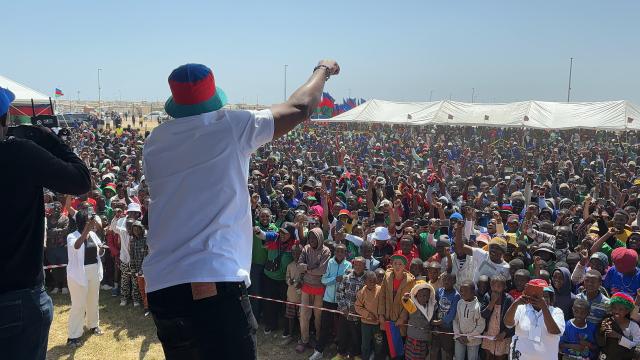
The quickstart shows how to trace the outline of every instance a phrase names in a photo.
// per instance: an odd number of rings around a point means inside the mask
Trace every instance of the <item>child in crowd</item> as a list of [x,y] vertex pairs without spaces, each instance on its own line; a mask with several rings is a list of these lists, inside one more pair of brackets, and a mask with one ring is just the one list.
[[[338,306],[336,295],[336,291],[337,285],[341,283],[345,274],[352,266],[350,262],[346,260],[346,246],[342,243],[335,245],[334,257],[329,260],[325,274],[322,276],[321,281],[325,287],[322,308],[336,310]],[[325,346],[329,343],[331,334],[335,324],[335,314],[324,310],[321,314],[320,336],[315,346],[315,351],[309,359],[314,360],[321,359]]]
[[431,326],[430,322],[433,318],[436,306],[435,292],[432,286],[424,281],[416,281],[416,285],[412,288],[409,294],[405,294],[402,300],[404,308],[402,323],[407,322],[408,326],[404,352],[404,360],[414,360],[425,359],[429,353],[429,345],[432,341]]
[[482,316],[481,311],[481,305],[475,294],[476,290],[475,284],[469,280],[465,280],[460,287],[460,300],[457,305],[456,315],[453,324],[455,343],[455,359],[464,359],[466,354],[468,360],[476,360],[482,340],[474,336],[481,335],[485,328],[485,320]]
[[478,299],[482,299],[484,298],[486,294],[490,292],[490,280],[488,276],[486,275],[481,275],[478,279],[476,286],[477,286],[476,295]]
[[629,315],[634,308],[634,300],[629,295],[619,292],[612,295],[609,301],[611,315],[605,318],[602,322],[596,335],[598,345],[601,347],[601,359],[603,353],[606,359],[625,360],[634,358],[632,349],[640,343],[640,327],[637,323],[630,320]]
[[506,360],[509,353],[511,338],[515,331],[506,327],[503,319],[507,311],[514,301],[511,296],[505,292],[507,279],[503,276],[499,274],[492,277],[490,283],[490,293],[485,294],[482,303],[486,304],[482,310],[482,315],[485,319],[486,325],[485,336],[494,336],[495,340],[483,339],[481,347],[485,352],[485,360]]
[[374,271],[380,267],[380,262],[373,257],[374,245],[371,241],[364,241],[360,247],[360,251],[362,256],[365,260],[365,267],[367,271]]
[[361,327],[359,318],[356,315],[355,304],[358,291],[363,287],[365,280],[364,272],[365,270],[364,258],[357,257],[352,260],[352,271],[343,276],[343,280],[337,285],[336,297],[338,305],[338,311],[342,312],[338,321],[338,345],[337,350],[338,354],[333,360],[345,359],[349,357],[361,356]]
[[[453,321],[456,315],[458,302],[460,299],[460,295],[453,286],[456,281],[455,275],[451,274],[444,274],[442,279],[443,287],[437,289],[436,294],[438,305],[437,320],[432,321],[432,324],[436,330],[449,333],[453,333]],[[432,351],[429,357],[433,360],[440,359],[444,360],[453,358],[454,350],[454,342],[453,335],[441,333],[434,337]]]
[[302,248],[299,243],[293,244],[292,251],[293,261],[287,265],[286,274],[286,281],[288,286],[287,291],[287,301],[293,304],[286,304],[285,315],[288,325],[285,325],[285,330],[283,334],[284,339],[281,345],[284,346],[291,343],[296,323],[300,312],[300,307],[296,305],[300,303],[302,283],[301,268],[299,263],[299,259],[302,251]]
[[382,268],[378,268],[375,270],[376,280],[378,285],[382,285],[385,275],[385,270]]
[[598,326],[609,312],[609,298],[601,292],[602,277],[598,270],[593,269],[589,269],[583,279],[583,284],[582,291],[578,293],[577,298],[586,300],[590,306],[590,313],[587,318],[588,322]]
[[421,259],[419,258],[414,258],[411,262],[409,270],[412,275],[417,279],[415,280],[426,280],[426,278],[423,274],[423,263]]
[[141,302],[144,306],[145,313],[147,310],[146,294],[143,286],[141,289],[139,285],[144,284],[139,279],[142,275],[142,264],[144,259],[148,253],[146,234],[146,230],[141,221],[135,221],[131,226],[132,231],[129,246],[130,261],[129,266],[132,274],[136,276],[135,286],[134,291],[137,290],[137,292],[133,293],[134,307],[139,306]]
[[379,333],[380,327],[377,314],[378,306],[379,294],[381,287],[378,283],[376,275],[372,270],[365,273],[365,286],[357,293],[355,305],[355,310],[361,317],[361,351],[362,359],[368,360],[372,354],[372,350],[375,335]]
[[434,261],[428,262],[427,271],[427,276],[428,282],[434,289],[438,289],[442,287],[442,280],[441,263]]
[[522,294],[524,290],[526,283],[530,280],[531,276],[529,271],[525,269],[520,269],[515,272],[512,278],[513,288],[508,292],[515,302]]
[[587,317],[590,312],[590,307],[588,302],[583,299],[576,299],[573,305],[573,310],[574,318],[567,321],[564,332],[561,338],[559,347],[562,354],[563,360],[578,359],[595,359],[598,352],[595,337],[596,325],[587,322]]

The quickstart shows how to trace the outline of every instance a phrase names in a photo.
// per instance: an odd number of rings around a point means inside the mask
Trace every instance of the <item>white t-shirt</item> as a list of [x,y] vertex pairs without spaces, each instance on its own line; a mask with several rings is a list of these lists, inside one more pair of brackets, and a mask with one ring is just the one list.
[[112,223],[112,230],[119,235],[120,243],[120,247],[119,258],[121,262],[125,264],[129,264],[130,260],[129,248],[130,236],[126,227],[127,217],[121,217],[123,218],[115,219]]
[[514,350],[521,354],[521,359],[534,360],[543,360],[555,357],[559,350],[559,346],[560,338],[565,328],[565,322],[564,315],[561,309],[554,307],[550,307],[549,309],[554,320],[560,330],[560,334],[555,335],[548,332],[545,325],[542,311],[536,311],[530,304],[517,306],[514,319],[515,323],[515,334],[512,339],[511,348],[511,354]]
[[181,118],[166,122],[155,128],[146,140],[143,152],[145,178],[150,192],[148,241],[149,255],[144,259],[143,268],[148,292],[180,284],[194,282],[230,282],[243,281],[250,286],[249,273],[251,264],[252,238],[250,203],[247,180],[251,153],[274,138],[274,120],[270,110],[254,111],[240,111],[220,110],[195,116]]
[[509,264],[503,260],[501,264],[497,264],[491,261],[489,256],[489,252],[484,250],[480,248],[473,248],[473,253],[472,257],[474,272],[474,281],[476,284],[480,276],[486,275],[490,278],[494,275],[499,274],[503,275],[508,281],[510,279]]

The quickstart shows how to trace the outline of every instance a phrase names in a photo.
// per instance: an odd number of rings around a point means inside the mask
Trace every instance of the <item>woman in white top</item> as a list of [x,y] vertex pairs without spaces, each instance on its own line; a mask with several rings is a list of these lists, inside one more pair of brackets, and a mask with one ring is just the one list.
[[67,276],[71,299],[71,308],[69,320],[67,345],[74,347],[80,346],[80,338],[83,334],[86,312],[86,325],[95,335],[101,335],[102,332],[99,327],[98,301],[99,297],[99,286],[103,276],[103,271],[100,256],[104,254],[102,243],[97,235],[91,230],[100,225],[93,215],[89,221],[87,210],[80,210],[75,213],[75,219],[78,229],[83,229],[82,233],[76,231],[68,235],[67,240],[68,259]]
[[[543,279],[535,279],[528,282],[527,287],[545,287],[542,294],[536,293],[536,297],[524,295],[514,301],[505,314],[504,323],[509,328],[515,328],[515,334],[512,338],[510,360],[542,360],[556,357],[559,350],[560,337],[564,331],[565,325],[564,315],[561,309],[552,306],[554,294],[553,290]],[[527,288],[524,293],[528,293]]]

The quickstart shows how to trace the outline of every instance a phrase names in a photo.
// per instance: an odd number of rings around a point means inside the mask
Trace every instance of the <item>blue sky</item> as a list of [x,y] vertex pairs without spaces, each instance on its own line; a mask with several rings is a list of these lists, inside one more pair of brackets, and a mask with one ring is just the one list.
[[213,68],[218,85],[225,89],[231,102],[276,103],[283,100],[283,65],[288,64],[288,93],[305,80],[320,58],[337,58],[343,74],[330,80],[326,88],[337,100],[349,96],[404,101],[426,101],[433,90],[433,100],[446,99],[469,101],[475,87],[476,102],[499,102],[525,100],[566,101],[569,59],[574,56],[572,101],[627,99],[640,105],[640,40],[640,1],[429,1],[193,1],[189,0],[173,1],[24,1],[3,3],[4,23],[4,56],[0,57],[0,74],[47,93],[58,87],[75,99],[79,90],[81,99],[97,99],[97,68],[102,68],[103,99],[163,100],[170,94],[166,80],[172,68],[187,62],[201,62]]

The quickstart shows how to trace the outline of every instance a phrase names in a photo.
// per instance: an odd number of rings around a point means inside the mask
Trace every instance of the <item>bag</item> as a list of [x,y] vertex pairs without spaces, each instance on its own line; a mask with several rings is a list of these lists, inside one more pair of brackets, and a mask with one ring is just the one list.
[[279,270],[280,269],[282,253],[278,248],[278,253],[275,259],[269,260],[266,261],[264,267],[265,271],[271,272],[275,272]]

